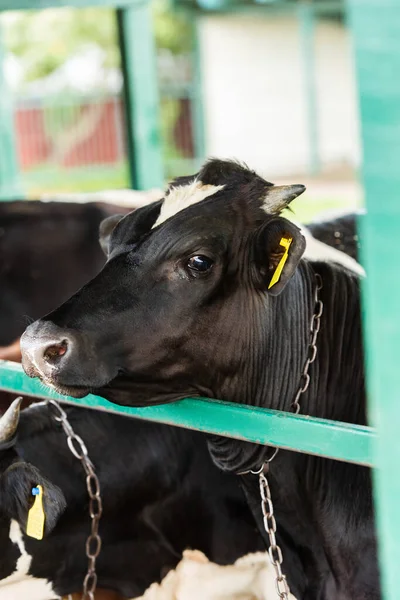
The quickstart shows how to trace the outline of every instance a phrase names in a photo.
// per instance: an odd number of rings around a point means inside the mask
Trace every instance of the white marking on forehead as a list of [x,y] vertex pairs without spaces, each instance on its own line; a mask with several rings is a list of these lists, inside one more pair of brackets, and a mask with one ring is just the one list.
[[196,180],[188,185],[174,187],[170,189],[169,193],[164,199],[159,216],[153,227],[154,228],[181,211],[189,207],[190,206],[200,202],[224,188],[224,185],[216,186],[203,184],[200,180]]
[[60,597],[54,591],[48,579],[36,578],[29,574],[29,570],[33,557],[26,552],[22,531],[17,521],[12,520],[10,525],[9,538],[11,542],[18,546],[20,552],[20,556],[17,561],[14,573],[0,581],[0,600],[53,600]]

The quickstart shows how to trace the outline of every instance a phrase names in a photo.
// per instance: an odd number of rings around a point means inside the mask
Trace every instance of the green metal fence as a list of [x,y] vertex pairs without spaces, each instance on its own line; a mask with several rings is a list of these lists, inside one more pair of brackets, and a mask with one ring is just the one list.
[[[164,186],[163,165],[160,138],[159,113],[159,93],[157,85],[156,59],[149,3],[147,0],[0,0],[0,11],[13,10],[37,10],[52,7],[66,6],[80,8],[87,6],[115,6],[118,24],[118,38],[121,55],[121,64],[124,82],[125,131],[130,181],[133,188],[144,190]],[[2,49],[0,50],[0,200],[21,197],[20,181],[15,146],[15,139],[11,104],[2,75]]]
[[[367,215],[364,222],[365,262],[368,273],[364,288],[364,308],[369,398],[369,418],[375,429],[360,427],[213,401],[189,399],[166,406],[136,409],[116,406],[101,398],[90,396],[82,400],[66,399],[72,403],[125,414],[129,416],[156,420],[251,441],[373,466],[383,589],[385,600],[397,600],[399,596],[397,579],[400,560],[400,512],[397,507],[400,494],[400,479],[398,472],[400,461],[400,412],[397,399],[400,388],[400,371],[397,362],[400,352],[400,282],[397,240],[400,229],[400,202],[398,198],[400,186],[400,31],[400,8],[398,0],[348,0],[350,20],[354,36],[361,106],[364,153],[364,178],[366,193]],[[20,393],[57,397],[23,375],[19,367],[4,363],[0,368],[0,387]],[[138,112],[138,122],[144,120],[141,131],[144,141],[149,139],[148,117],[141,108]],[[152,162],[152,150],[148,147],[141,155],[140,169],[145,170]],[[139,45],[137,41],[129,48],[129,70],[133,68]],[[129,23],[140,36],[133,11],[122,29]],[[24,0],[25,6],[50,4],[50,0],[39,2]],[[137,18],[144,18],[140,10]],[[6,3],[0,0],[0,7]]]
[[377,468],[374,472],[377,519],[384,593],[385,600],[395,600],[399,598],[398,568],[400,564],[400,514],[399,510],[400,484],[399,468],[400,460],[400,372],[397,362],[400,355],[400,293],[399,252],[394,244],[400,230],[400,81],[397,75],[400,71],[400,6],[398,0],[349,0],[349,13],[354,39],[359,94],[361,107],[367,216],[363,225],[365,237],[364,256],[368,274],[364,288],[364,299],[370,422],[376,427],[377,434],[374,452]]
[[209,399],[187,399],[165,405],[140,408],[133,408],[115,405],[101,397],[90,395],[82,399],[62,396],[45,388],[39,381],[30,379],[24,374],[20,365],[0,361],[0,389],[24,395],[51,398],[79,406],[113,412],[132,417],[156,421],[243,440],[260,444],[264,444],[369,466],[373,466],[373,449],[374,431],[368,427],[319,419],[271,410],[257,408]]

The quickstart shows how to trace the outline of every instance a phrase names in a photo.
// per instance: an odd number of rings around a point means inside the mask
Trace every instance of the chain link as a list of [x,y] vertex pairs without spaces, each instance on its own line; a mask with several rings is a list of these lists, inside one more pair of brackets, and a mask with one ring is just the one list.
[[60,423],[67,437],[67,442],[69,449],[75,458],[80,461],[86,474],[86,485],[89,498],[89,512],[91,520],[91,530],[86,542],[86,554],[88,561],[88,569],[83,584],[83,589],[82,600],[94,600],[94,596],[97,585],[96,561],[101,551],[102,540],[98,532],[99,524],[102,513],[102,503],[99,480],[96,474],[94,466],[89,457],[86,446],[81,437],[76,434],[68,420],[66,413],[56,400],[47,400],[46,402],[51,410],[54,419]]
[[[275,536],[277,528],[269,484],[266,476],[268,472],[270,464],[279,452],[279,448],[275,448],[272,455],[265,462],[259,471],[251,471],[252,474],[258,475],[264,528],[269,538],[269,545],[268,552],[271,562],[275,569],[276,574],[275,581],[278,597],[282,600],[289,600],[290,590],[285,576],[282,571],[283,556],[281,549],[278,545]],[[319,292],[322,288],[322,280],[319,274],[315,274],[316,282],[314,293],[314,312],[311,320],[310,329],[310,341],[306,360],[303,369],[298,390],[297,391],[292,404],[292,410],[294,414],[298,414],[301,408],[300,403],[300,398],[308,389],[310,382],[309,367],[315,361],[317,354],[317,339],[320,328],[323,309],[323,304],[319,296]]]
[[275,533],[277,529],[272,500],[268,480],[262,471],[259,475],[259,482],[261,499],[261,506],[262,510],[264,527],[269,537],[269,547],[268,552],[271,562],[275,569],[276,573],[275,583],[278,597],[285,600],[288,599],[290,592],[286,579],[282,572],[282,566],[283,558],[281,549],[277,544]]

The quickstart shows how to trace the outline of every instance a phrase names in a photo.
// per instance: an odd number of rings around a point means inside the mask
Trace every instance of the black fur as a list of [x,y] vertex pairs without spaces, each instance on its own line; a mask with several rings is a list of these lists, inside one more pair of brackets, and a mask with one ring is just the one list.
[[361,234],[357,226],[357,216],[362,215],[361,211],[357,213],[353,212],[342,215],[334,219],[321,220],[317,220],[308,224],[308,228],[314,237],[322,242],[339,250],[347,254],[358,262],[362,240]]

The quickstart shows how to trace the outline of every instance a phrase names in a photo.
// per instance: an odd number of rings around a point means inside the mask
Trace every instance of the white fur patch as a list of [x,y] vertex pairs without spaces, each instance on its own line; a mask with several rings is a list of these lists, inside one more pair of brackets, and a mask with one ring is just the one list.
[[26,552],[22,531],[18,523],[14,520],[11,520],[9,536],[12,543],[16,544],[21,554],[17,561],[14,573],[4,579],[0,580],[0,600],[53,600],[59,597],[53,590],[51,585],[48,580],[36,578],[29,574],[29,570],[31,563],[33,557]]
[[224,185],[217,186],[211,185],[204,185],[200,180],[196,180],[188,185],[173,187],[165,198],[162,205],[159,217],[153,226],[154,229],[156,227],[179,212],[194,204],[198,203],[222,189],[223,189]]
[[[205,555],[198,551],[190,551],[186,550],[183,554],[183,558],[174,570],[169,572],[160,584],[154,583],[138,600],[254,600],[274,600],[278,598],[275,581],[276,575],[267,553],[254,553],[237,560],[233,565],[222,566],[209,562]],[[291,593],[288,600],[297,600]]]
[[308,229],[304,226],[298,225],[302,233],[306,239],[306,249],[304,255],[304,257],[311,261],[317,261],[334,262],[342,265],[360,276],[364,277],[366,274],[364,268],[354,259],[343,252],[332,247],[314,238]]

